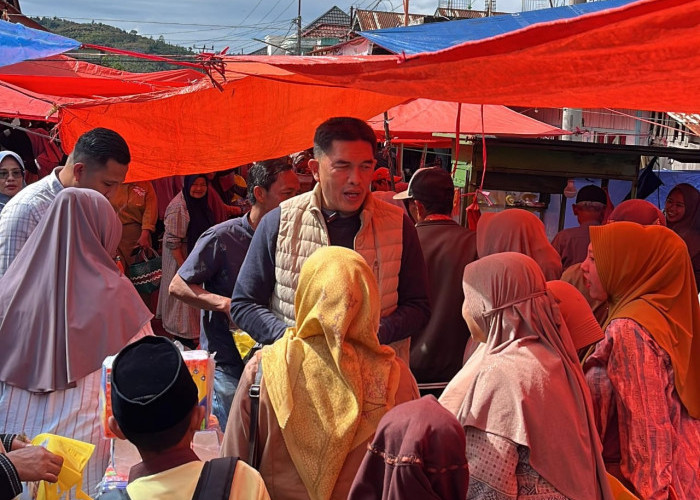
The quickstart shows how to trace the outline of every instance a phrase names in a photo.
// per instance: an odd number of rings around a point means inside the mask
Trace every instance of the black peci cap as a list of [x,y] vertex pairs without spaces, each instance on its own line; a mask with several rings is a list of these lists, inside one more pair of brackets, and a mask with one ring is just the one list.
[[167,338],[155,336],[147,336],[121,349],[113,362],[111,380],[111,397],[113,414],[121,429],[126,433],[144,433],[157,432],[169,429],[181,421],[198,402],[197,387],[177,347]]

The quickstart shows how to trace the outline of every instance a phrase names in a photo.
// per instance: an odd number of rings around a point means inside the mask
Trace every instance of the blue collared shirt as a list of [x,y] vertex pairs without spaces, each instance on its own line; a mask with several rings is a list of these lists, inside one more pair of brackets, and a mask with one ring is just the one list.
[[[178,275],[187,283],[203,285],[207,291],[226,297],[231,296],[238,274],[251,242],[254,232],[247,215],[215,225],[201,235],[192,251],[178,271]],[[209,343],[209,350],[215,352],[217,365],[243,366],[240,356],[235,346],[230,330],[229,316],[225,313],[202,310],[202,328]]]

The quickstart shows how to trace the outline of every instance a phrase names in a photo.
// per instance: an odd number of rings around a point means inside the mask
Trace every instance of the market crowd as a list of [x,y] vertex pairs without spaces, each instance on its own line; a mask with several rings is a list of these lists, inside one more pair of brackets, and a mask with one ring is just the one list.
[[[459,201],[450,172],[441,166],[419,168],[407,184],[378,163],[375,132],[358,118],[327,119],[315,132],[313,150],[216,173],[125,183],[131,158],[127,143],[114,131],[97,128],[83,134],[63,163],[28,185],[23,158],[9,150],[0,155],[0,500],[21,494],[24,482],[61,480],[64,457],[27,441],[46,432],[90,443],[96,447],[82,474],[82,491],[103,499],[485,499],[700,499],[700,333],[700,192],[688,183],[672,188],[663,212],[645,200],[628,200],[613,208],[605,190],[592,184],[579,189],[573,209],[579,226],[559,232],[550,244],[543,222],[531,211],[519,207],[482,214],[474,232],[454,220]],[[181,350],[204,348],[215,355],[211,425],[220,430],[222,458],[201,462],[191,445],[206,416]],[[132,465],[126,489],[104,491],[99,487],[110,459],[110,441],[103,436],[99,398],[103,360],[112,354],[108,430],[135,445],[142,461]],[[160,287],[142,268],[161,267]]]

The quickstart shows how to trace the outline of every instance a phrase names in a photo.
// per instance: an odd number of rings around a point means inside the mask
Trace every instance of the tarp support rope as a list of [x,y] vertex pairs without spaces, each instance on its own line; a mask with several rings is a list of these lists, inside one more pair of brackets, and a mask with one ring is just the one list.
[[[459,159],[460,147],[461,138],[460,135],[461,114],[462,104],[458,103],[456,119],[455,132],[456,145],[455,146],[455,157],[453,166],[452,173],[453,179],[456,172]],[[482,119],[483,122],[483,116]]]
[[97,50],[110,53],[138,58],[158,62],[162,62],[170,64],[203,70],[210,78],[213,84],[222,91],[221,84],[214,79],[212,75],[212,69],[221,75],[225,79],[225,65],[222,58],[218,55],[209,53],[198,56],[201,62],[180,61],[166,57],[151,54],[147,54],[97,45],[91,44],[82,44],[81,48]]

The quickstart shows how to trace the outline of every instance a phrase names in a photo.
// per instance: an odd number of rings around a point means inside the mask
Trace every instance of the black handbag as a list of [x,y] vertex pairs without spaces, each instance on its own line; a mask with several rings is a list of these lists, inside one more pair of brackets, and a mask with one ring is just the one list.
[[133,264],[128,267],[128,274],[130,279],[139,293],[145,294],[149,294],[159,289],[162,276],[162,257],[153,249],[154,256],[148,259],[143,249],[140,253],[142,260]]

